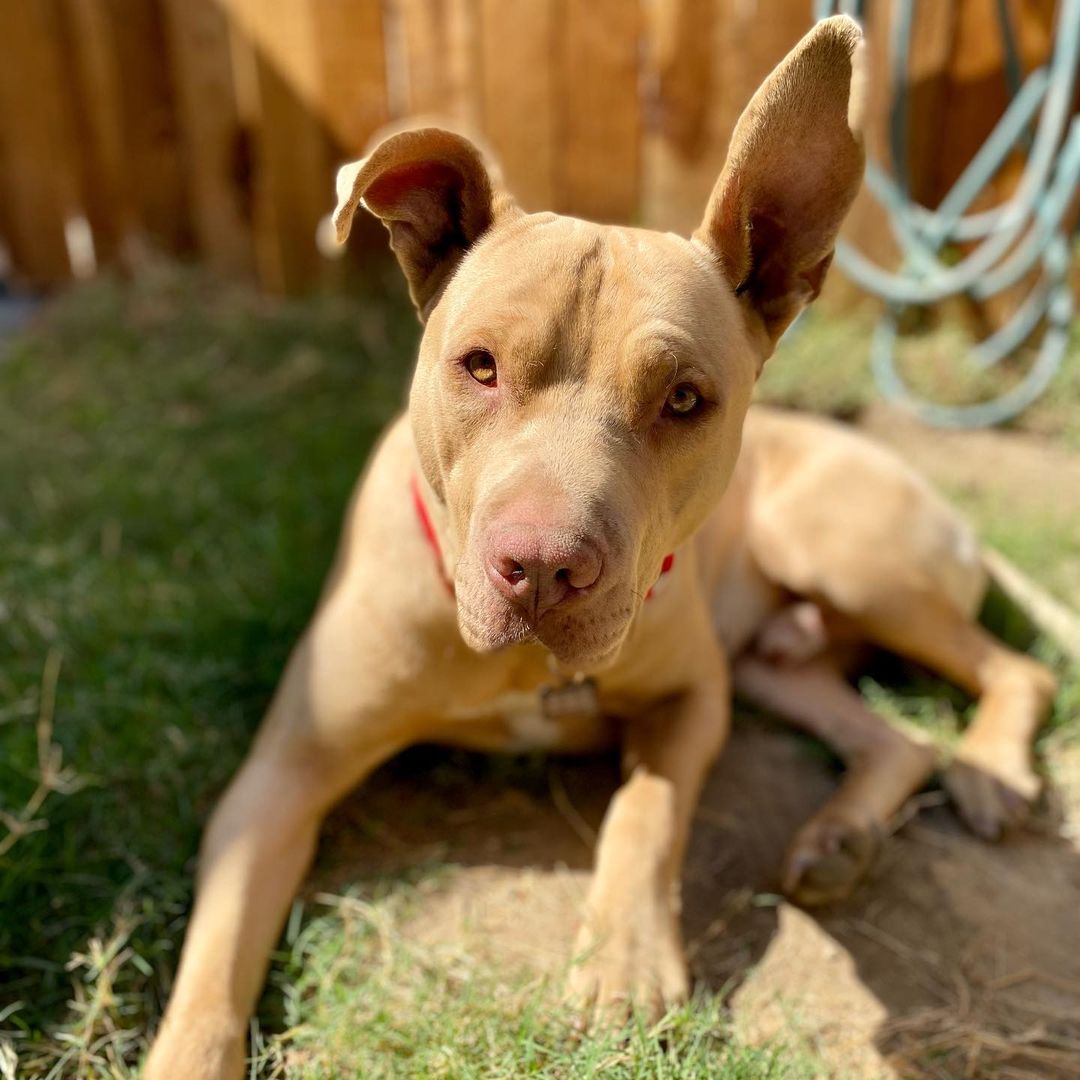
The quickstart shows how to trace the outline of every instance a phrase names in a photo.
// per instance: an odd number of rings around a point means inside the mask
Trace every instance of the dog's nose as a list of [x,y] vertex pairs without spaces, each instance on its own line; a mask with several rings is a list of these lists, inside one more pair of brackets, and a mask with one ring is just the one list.
[[603,559],[598,545],[585,538],[567,539],[563,536],[534,526],[513,526],[498,529],[489,538],[487,565],[489,577],[499,592],[518,606],[535,622],[546,612],[595,584],[601,576]]

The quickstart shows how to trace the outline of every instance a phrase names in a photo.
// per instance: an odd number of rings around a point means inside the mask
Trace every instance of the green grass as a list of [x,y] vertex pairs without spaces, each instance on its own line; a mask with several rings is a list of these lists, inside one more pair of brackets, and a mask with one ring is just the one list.
[[[75,291],[50,307],[36,328],[0,346],[0,808],[12,824],[29,803],[29,830],[12,842],[0,826],[0,1077],[5,1053],[19,1055],[18,1076],[130,1076],[171,976],[190,899],[192,864],[201,825],[249,740],[291,645],[311,609],[334,546],[344,501],[378,432],[402,399],[418,326],[398,293],[371,282],[359,296],[270,304],[181,273],[162,272],[132,288],[105,281]],[[732,1038],[721,998],[704,997],[666,1018],[659,1031],[630,1030],[582,1040],[555,1002],[557,980],[493,971],[456,952],[416,948],[399,930],[413,896],[408,881],[392,880],[293,919],[264,997],[259,1057],[264,1074],[309,1078],[351,1075],[362,1060],[366,1076],[796,1078],[822,1075],[811,1051],[798,1040],[755,1049]],[[851,412],[869,397],[860,324],[814,322],[785,361],[770,364],[769,394],[828,411]],[[880,689],[881,706],[926,724],[954,706],[937,683],[902,694]],[[1031,529],[1011,535],[1003,524],[996,534],[1007,551],[1030,543],[1029,564],[1065,538]],[[1067,678],[1058,717],[1076,713],[1080,681]]]
[[301,1080],[323,1080],[350,1075],[362,1060],[365,1077],[452,1077],[456,1080],[512,1080],[519,1077],[583,1080],[594,1077],[628,1080],[679,1077],[689,1080],[810,1080],[821,1072],[811,1049],[798,1040],[761,1047],[742,1046],[733,1036],[721,997],[704,995],[669,1013],[655,1028],[635,1019],[622,1029],[597,1031],[584,1038],[558,998],[562,972],[546,976],[503,969],[496,972],[455,946],[416,946],[403,938],[398,927],[409,915],[410,893],[398,886],[372,902],[348,896],[331,899],[331,910],[307,921],[301,931],[288,937],[283,969],[293,980],[285,991],[286,1032],[263,1047],[261,1066],[271,1073],[276,1067]]
[[[126,929],[114,986],[125,1027],[157,1014],[163,973],[172,967],[190,892],[190,868],[202,821],[247,744],[289,649],[312,606],[333,550],[344,501],[385,418],[399,405],[417,328],[401,302],[342,300],[266,306],[240,295],[223,294],[185,275],[167,275],[130,293],[107,282],[74,293],[51,308],[39,328],[8,344],[0,361],[0,656],[0,807],[14,813],[30,799],[40,778],[36,727],[52,719],[52,738],[62,752],[66,793],[52,793],[38,816],[48,825],[21,838],[0,861],[0,1010],[9,1005],[2,1027],[29,1039],[55,1024],[72,1022],[72,983],[94,989],[94,964],[67,968],[73,954]],[[42,695],[42,682],[55,682],[55,708]]]
[[977,523],[982,541],[1000,551],[1005,552],[1020,567],[1061,598],[1068,600],[1080,596],[1080,511],[1067,505],[1046,505],[1026,508],[1020,513],[1009,499],[996,492],[974,492],[960,486],[942,485],[943,492],[969,519]]
[[[775,356],[765,365],[757,397],[771,403],[849,418],[880,397],[869,368],[870,338],[875,315],[866,308],[840,320],[819,309],[810,309],[783,341]],[[975,339],[956,321],[917,326],[900,337],[897,348],[898,368],[915,393],[942,403],[967,403],[993,397],[1014,385],[1034,354],[1029,351],[1017,360],[1009,359],[988,373],[977,373],[967,361],[967,352]],[[1080,448],[1080,323],[1076,321],[1062,366],[1045,394],[1007,427],[1046,436],[1075,451]]]

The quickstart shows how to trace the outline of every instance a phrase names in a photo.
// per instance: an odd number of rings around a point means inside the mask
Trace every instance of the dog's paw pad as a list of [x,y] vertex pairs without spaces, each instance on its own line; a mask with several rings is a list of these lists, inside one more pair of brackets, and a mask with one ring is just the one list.
[[874,824],[856,824],[832,816],[810,821],[796,837],[785,859],[783,874],[783,890],[790,897],[803,906],[816,906],[846,898],[870,868],[881,846],[882,830]]

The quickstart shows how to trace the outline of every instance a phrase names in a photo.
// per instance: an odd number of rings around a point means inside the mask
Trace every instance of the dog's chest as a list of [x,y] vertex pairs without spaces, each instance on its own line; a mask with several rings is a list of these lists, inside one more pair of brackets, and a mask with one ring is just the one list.
[[534,749],[551,749],[593,745],[607,726],[601,712],[596,684],[592,679],[578,677],[567,680],[553,680],[534,689],[510,689],[476,705],[453,707],[446,712],[446,719],[464,735],[472,732],[489,736],[485,741],[494,741],[510,752]]

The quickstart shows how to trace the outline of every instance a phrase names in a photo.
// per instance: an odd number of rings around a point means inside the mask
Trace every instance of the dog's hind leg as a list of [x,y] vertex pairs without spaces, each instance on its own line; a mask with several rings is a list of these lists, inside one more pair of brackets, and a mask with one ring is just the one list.
[[[928,487],[898,461],[867,442],[819,426],[817,435],[801,444],[803,463],[762,498],[753,515],[752,553],[767,579],[844,617],[864,640],[923,664],[979,699],[977,714],[963,738],[945,782],[963,819],[978,834],[991,839],[1022,817],[1041,788],[1032,764],[1032,742],[1055,694],[1055,680],[1048,668],[1004,646],[978,625],[975,617],[986,586],[986,571],[971,529]],[[817,440],[823,448],[816,456],[809,452]]]
[[779,664],[749,652],[736,661],[732,673],[737,695],[800,727],[826,742],[845,761],[848,771],[839,790],[796,835],[785,858],[782,877],[784,891],[803,904],[819,904],[846,896],[868,869],[893,816],[933,771],[935,755],[931,746],[915,741],[870,710],[846,680],[829,652],[799,664]]
[[1033,739],[1047,715],[1056,692],[1056,678],[1046,666],[1005,646],[973,620],[967,618],[939,596],[897,592],[872,605],[857,619],[869,638],[892,651],[926,665],[978,699],[977,710],[945,775],[945,784],[965,822],[980,836],[995,840],[1004,829],[1021,821],[1040,792],[1041,782],[1033,767]]

